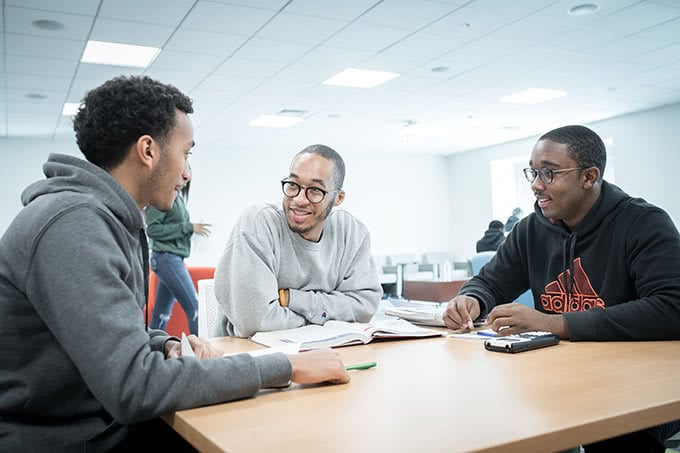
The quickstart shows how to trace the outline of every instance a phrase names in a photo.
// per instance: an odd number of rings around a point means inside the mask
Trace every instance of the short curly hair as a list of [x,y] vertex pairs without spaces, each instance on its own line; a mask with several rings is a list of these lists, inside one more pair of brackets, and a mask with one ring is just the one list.
[[334,189],[342,189],[345,177],[345,165],[341,156],[333,149],[325,145],[316,144],[308,146],[296,154],[296,158],[301,155],[306,154],[316,154],[332,162],[334,167],[333,170]]
[[604,143],[597,133],[587,127],[580,125],[568,125],[550,131],[541,136],[538,141],[545,140],[549,140],[558,143],[567,145],[570,157],[576,161],[579,166],[584,168],[593,167],[597,167],[600,171],[600,175],[598,181],[602,180],[606,165],[606,148]]
[[176,123],[176,109],[186,113],[193,113],[192,100],[173,86],[164,84],[146,76],[119,76],[108,81],[100,86],[89,91],[81,102],[73,123],[78,145],[87,160],[105,169],[113,169],[123,161],[129,149],[141,136],[146,134],[163,143]]

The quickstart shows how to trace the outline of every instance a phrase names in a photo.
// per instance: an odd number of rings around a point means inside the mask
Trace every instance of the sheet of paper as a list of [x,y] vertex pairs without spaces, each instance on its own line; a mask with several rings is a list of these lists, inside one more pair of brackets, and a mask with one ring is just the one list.
[[489,328],[490,329],[485,329],[467,332],[461,333],[452,333],[448,335],[448,338],[462,339],[479,340],[485,340],[491,338],[493,338],[497,336],[493,330]]
[[[262,356],[279,352],[289,355],[299,353],[300,343],[293,343],[272,347],[259,349],[255,350],[247,351],[247,353],[254,357]],[[226,353],[223,355],[224,357],[243,353],[244,352],[238,352],[234,353]]]
[[191,346],[185,333],[183,331],[181,341],[181,353],[183,357],[195,356],[195,354],[192,347]]

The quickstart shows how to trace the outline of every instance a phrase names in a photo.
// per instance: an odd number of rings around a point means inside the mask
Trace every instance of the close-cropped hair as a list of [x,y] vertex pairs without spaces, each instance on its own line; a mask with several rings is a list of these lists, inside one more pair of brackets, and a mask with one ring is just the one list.
[[303,154],[315,154],[325,158],[333,163],[333,177],[335,186],[334,189],[342,189],[344,183],[345,173],[345,165],[341,156],[333,149],[325,145],[317,144],[308,146],[294,156],[297,157]]
[[606,147],[600,136],[587,127],[579,125],[570,125],[558,128],[546,133],[539,138],[539,141],[546,139],[557,143],[568,145],[568,150],[570,157],[576,161],[579,166],[584,168],[593,167],[597,167],[600,171],[599,181],[602,180],[606,164]]
[[87,160],[105,169],[114,168],[123,161],[130,147],[143,135],[149,135],[163,144],[176,124],[176,110],[189,114],[194,112],[191,99],[173,86],[164,84],[146,76],[120,76],[106,82],[102,85],[89,91],[81,102],[73,123],[78,145]]

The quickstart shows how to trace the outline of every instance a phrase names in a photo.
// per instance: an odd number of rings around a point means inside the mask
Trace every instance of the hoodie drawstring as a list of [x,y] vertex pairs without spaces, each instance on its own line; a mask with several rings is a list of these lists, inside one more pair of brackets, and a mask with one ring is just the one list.
[[143,265],[144,283],[145,309],[145,328],[148,333],[149,319],[149,302],[148,298],[149,292],[149,252],[147,238],[144,229],[140,229],[140,244],[142,248],[142,259]]
[[573,293],[574,281],[574,261],[575,247],[577,239],[577,235],[573,233],[568,236],[563,243],[563,269],[565,269],[563,276],[563,282],[566,293],[566,305],[570,302]]

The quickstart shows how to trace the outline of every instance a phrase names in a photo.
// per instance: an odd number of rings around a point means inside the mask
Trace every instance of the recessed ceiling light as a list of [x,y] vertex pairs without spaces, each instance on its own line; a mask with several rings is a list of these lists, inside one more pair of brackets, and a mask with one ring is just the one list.
[[364,88],[371,88],[393,79],[400,75],[398,73],[379,71],[368,70],[349,68],[337,74],[323,82],[323,84],[328,85],[342,86]]
[[587,4],[582,4],[571,7],[568,11],[568,14],[574,16],[584,16],[589,15],[595,13],[599,9],[599,5],[591,3],[585,3]]
[[281,128],[286,128],[294,125],[299,123],[303,121],[303,119],[299,117],[282,116],[272,115],[263,115],[257,118],[256,118],[249,123],[249,126],[258,127]]
[[28,93],[24,95],[26,96],[24,97],[35,100],[42,100],[47,98],[48,96],[44,94],[40,93]]
[[60,22],[53,20],[41,19],[39,20],[34,20],[32,23],[33,26],[37,28],[50,31],[54,31],[63,29],[64,25]]
[[556,90],[537,88],[531,88],[526,90],[503,97],[498,101],[506,103],[529,104],[535,104],[558,98],[567,95],[567,92]]
[[431,72],[437,73],[441,73],[445,72],[449,70],[449,67],[447,66],[438,66],[431,69]]
[[88,41],[84,52],[81,61],[85,63],[101,64],[144,68],[148,67],[154,60],[160,52],[160,48],[97,41]]
[[77,114],[79,107],[80,103],[65,103],[62,111],[62,115],[67,116],[73,116]]
[[331,119],[340,118],[341,116],[341,114],[337,113],[330,113],[325,116],[328,118],[333,118]]

